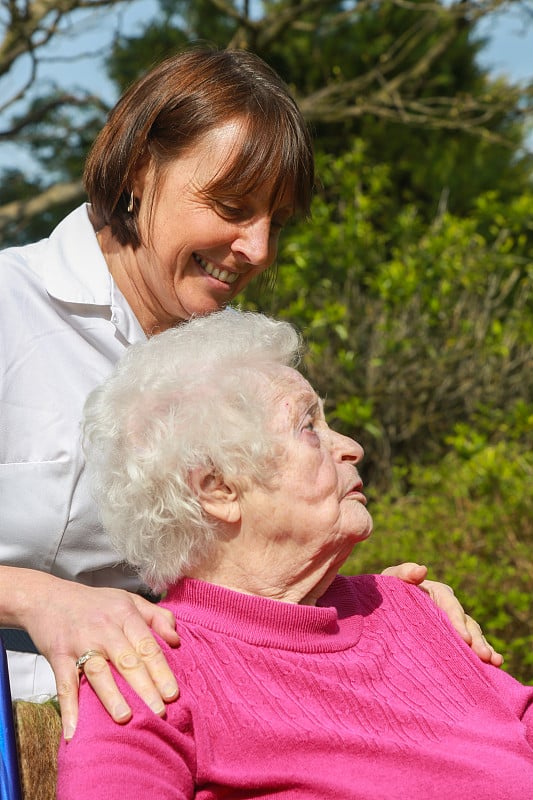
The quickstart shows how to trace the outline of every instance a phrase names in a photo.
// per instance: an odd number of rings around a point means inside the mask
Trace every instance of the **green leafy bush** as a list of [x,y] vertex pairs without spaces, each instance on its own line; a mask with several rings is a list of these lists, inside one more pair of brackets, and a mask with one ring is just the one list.
[[486,417],[479,420],[478,429],[459,424],[448,440],[449,449],[438,464],[427,466],[413,465],[395,473],[392,488],[385,494],[370,490],[370,508],[374,518],[374,533],[370,540],[357,546],[345,568],[346,573],[376,572],[393,563],[410,560],[428,565],[432,578],[445,581],[452,586],[467,610],[481,625],[487,638],[505,657],[505,668],[522,681],[533,684],[533,632],[531,628],[533,571],[533,496],[530,489],[533,478],[533,407],[518,403],[514,414],[488,434]]

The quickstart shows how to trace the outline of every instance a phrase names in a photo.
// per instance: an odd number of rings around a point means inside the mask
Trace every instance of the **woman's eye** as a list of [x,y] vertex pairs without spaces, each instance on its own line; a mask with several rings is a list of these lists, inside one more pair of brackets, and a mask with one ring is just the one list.
[[291,219],[290,215],[283,214],[279,216],[274,216],[271,221],[271,227],[281,231],[284,228],[290,223]]
[[229,219],[236,219],[240,218],[245,214],[241,208],[217,201],[215,204],[215,208],[217,213],[224,218]]

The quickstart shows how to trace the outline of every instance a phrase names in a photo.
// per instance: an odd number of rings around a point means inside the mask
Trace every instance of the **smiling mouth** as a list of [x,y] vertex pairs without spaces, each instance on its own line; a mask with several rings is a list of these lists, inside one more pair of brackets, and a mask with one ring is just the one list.
[[220,269],[214,266],[208,261],[193,253],[193,258],[202,268],[207,273],[218,280],[226,284],[231,285],[236,282],[239,276],[239,273],[234,273],[224,269]]

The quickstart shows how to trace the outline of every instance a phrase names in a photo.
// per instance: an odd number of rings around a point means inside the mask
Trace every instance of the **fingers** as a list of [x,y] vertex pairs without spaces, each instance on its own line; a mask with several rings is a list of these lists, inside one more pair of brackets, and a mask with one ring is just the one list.
[[118,670],[141,698],[156,714],[163,715],[165,711],[163,700],[168,703],[178,696],[179,690],[176,680],[158,644],[151,634],[139,628],[136,618],[132,623],[134,630],[124,627],[129,640],[134,645],[121,652],[115,660],[110,652],[113,662]]
[[137,595],[132,598],[139,612],[147,625],[159,634],[166,642],[172,646],[178,646],[180,642],[179,636],[176,630],[176,622],[174,614],[169,610],[148,601]]
[[446,613],[452,625],[461,637],[472,649],[475,654],[483,661],[499,667],[503,662],[503,656],[494,649],[486,640],[478,623],[465,612],[461,604],[457,599],[451,587],[446,584],[428,580],[426,580],[419,586],[429,594],[434,603]]
[[[139,627],[137,618],[132,618],[135,630],[127,631],[128,637],[135,645],[135,651],[142,660],[150,677],[164,701],[169,702],[177,698],[179,690],[175,677],[166,660],[157,642],[146,627],[147,624],[154,630],[169,644],[177,647],[180,643],[179,635],[176,631],[176,623],[174,615],[169,610],[153,604],[135,595],[134,601],[144,620],[144,625]],[[117,668],[121,671],[121,667],[117,664]]]
[[72,658],[60,657],[53,666],[56,680],[57,694],[60,710],[63,734],[66,741],[72,740],[77,724],[78,718],[78,671]]
[[[150,633],[141,617],[136,614],[124,621],[123,630],[107,637],[105,650],[99,647],[121,675],[148,707],[157,715],[165,716],[165,703],[176,699],[179,693],[177,682],[157,642]],[[126,723],[131,717],[131,709],[118,688],[107,660],[101,656],[94,656],[84,664],[84,674],[112,718],[119,723]]]
[[[71,657],[62,656],[51,660],[51,664],[55,674],[58,698],[61,714],[63,733],[65,740],[71,740],[76,730],[78,719],[78,703],[79,681],[80,675],[76,666],[76,660]],[[83,671],[96,692],[105,708],[115,721],[119,723],[127,722],[131,717],[131,710],[120,693],[108,664],[103,656],[93,656],[83,665]]]
[[494,666],[499,667],[503,664],[504,658],[486,639],[479,624],[471,617],[466,614],[466,625],[471,637],[471,647],[476,654],[483,662],[492,664]]
[[420,588],[424,590],[438,607],[442,609],[449,619],[451,624],[467,644],[472,645],[472,640],[471,634],[466,624],[466,614],[461,604],[456,597],[452,588],[446,584],[430,580],[425,580],[420,584]]
[[[103,656],[94,656],[85,663],[83,670],[85,676],[109,714],[116,722],[121,724],[130,720],[132,715],[131,709],[120,692],[114,679],[113,674],[106,660]],[[159,703],[163,705],[160,698]]]
[[438,581],[431,581],[425,580],[420,585],[420,589],[423,589],[431,598],[437,607],[442,609],[461,638],[468,644],[472,645],[472,636],[466,624],[466,615],[463,607],[455,595],[452,587]]
[[130,719],[132,713],[127,701],[118,688],[111,665],[115,667],[141,699],[158,715],[165,715],[165,704],[177,698],[179,691],[175,677],[148,625],[153,624],[154,630],[173,647],[179,645],[174,616],[169,611],[122,590],[93,588],[62,581],[60,593],[51,587],[47,595],[49,602],[43,603],[46,613],[46,623],[29,629],[40,651],[46,656],[54,671],[63,723],[63,733],[66,739],[71,739],[75,731],[78,718],[78,698],[79,676],[75,660],[91,649],[100,651],[102,655],[91,656],[83,665],[85,675],[106,709],[116,722],[123,723]]
[[427,574],[427,567],[413,562],[406,562],[399,565],[389,567],[383,570],[381,574],[398,578],[410,584],[419,585],[423,582]]

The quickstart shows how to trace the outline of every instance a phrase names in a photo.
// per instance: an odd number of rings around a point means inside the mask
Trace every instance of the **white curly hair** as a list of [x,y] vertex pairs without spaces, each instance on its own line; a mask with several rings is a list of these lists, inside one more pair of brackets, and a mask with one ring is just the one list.
[[111,376],[87,398],[84,416],[84,448],[102,521],[118,554],[137,570],[142,580],[157,592],[208,560],[217,532],[217,523],[205,514],[190,485],[191,470],[209,467],[242,488],[251,480],[267,486],[276,456],[275,438],[268,425],[272,395],[265,380],[275,367],[297,366],[302,350],[301,337],[289,323],[274,320],[261,314],[230,309],[198,317],[128,349]]

